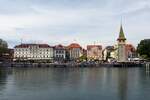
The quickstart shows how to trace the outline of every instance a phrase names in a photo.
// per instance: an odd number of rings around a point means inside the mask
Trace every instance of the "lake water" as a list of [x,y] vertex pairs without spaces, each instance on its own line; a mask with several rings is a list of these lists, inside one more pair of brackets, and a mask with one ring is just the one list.
[[150,76],[149,72],[146,72],[144,68],[14,68],[10,69],[0,69],[0,100],[150,100]]

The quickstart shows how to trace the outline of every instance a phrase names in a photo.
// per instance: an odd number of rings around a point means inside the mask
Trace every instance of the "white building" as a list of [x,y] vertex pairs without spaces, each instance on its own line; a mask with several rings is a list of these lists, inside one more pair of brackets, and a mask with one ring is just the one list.
[[80,58],[82,56],[83,52],[82,48],[79,44],[75,43],[73,43],[68,46],[70,60],[76,60]]
[[53,58],[53,47],[52,47],[47,44],[21,44],[14,47],[14,60],[52,60]]
[[63,47],[60,43],[59,45],[54,46],[54,60],[58,61],[62,61],[66,59],[66,49],[64,45]]

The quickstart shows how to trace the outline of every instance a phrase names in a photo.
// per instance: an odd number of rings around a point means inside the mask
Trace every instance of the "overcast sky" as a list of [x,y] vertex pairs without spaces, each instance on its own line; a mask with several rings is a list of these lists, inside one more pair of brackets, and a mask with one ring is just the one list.
[[122,22],[126,38],[128,43],[132,43],[136,46],[141,39],[150,38],[150,0],[0,0],[0,38],[4,39],[4,40],[8,41],[10,47],[12,47],[22,42],[25,43],[47,43],[51,45],[60,44],[68,45],[73,42],[77,42],[84,46],[88,44],[94,44],[94,43],[103,45],[103,46],[115,44],[119,33],[120,24],[122,18]]

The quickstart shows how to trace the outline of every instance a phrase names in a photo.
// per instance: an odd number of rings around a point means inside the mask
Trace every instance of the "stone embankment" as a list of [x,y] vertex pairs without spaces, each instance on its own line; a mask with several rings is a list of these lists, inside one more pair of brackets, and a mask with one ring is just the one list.
[[89,62],[75,63],[36,63],[20,62],[10,62],[12,63],[8,62],[10,63],[0,63],[0,67],[62,67],[60,68],[69,67],[67,68],[74,67],[140,67],[147,66],[148,68],[148,64],[150,68],[150,64],[148,63],[144,63],[130,62],[126,62],[110,63],[98,63],[94,62],[90,63]]

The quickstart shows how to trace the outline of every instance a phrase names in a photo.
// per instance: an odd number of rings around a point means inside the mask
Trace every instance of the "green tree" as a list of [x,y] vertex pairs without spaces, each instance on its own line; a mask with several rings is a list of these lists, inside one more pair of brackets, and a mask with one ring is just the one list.
[[4,52],[5,54],[8,50],[8,47],[7,42],[1,39],[0,40],[0,57]]
[[87,59],[86,55],[82,55],[79,59],[81,61],[86,61]]
[[141,40],[139,44],[138,43],[137,51],[140,55],[141,57],[145,59],[149,59],[150,61],[150,39],[143,39],[145,40]]

